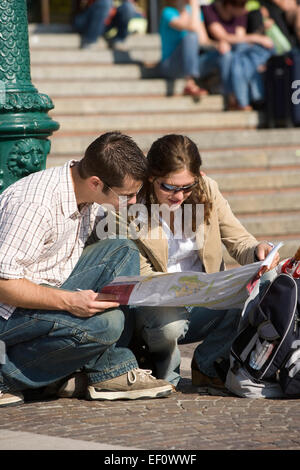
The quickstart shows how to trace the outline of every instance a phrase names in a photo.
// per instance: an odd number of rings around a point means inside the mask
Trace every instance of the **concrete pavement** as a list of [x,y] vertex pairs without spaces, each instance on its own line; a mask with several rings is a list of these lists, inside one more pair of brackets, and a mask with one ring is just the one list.
[[180,391],[167,398],[151,400],[100,402],[72,399],[53,399],[45,401],[32,401],[18,407],[4,408],[0,410],[0,449],[5,450],[63,450],[101,450],[109,453],[112,449],[123,451],[128,455],[138,449],[146,451],[155,450],[167,451],[198,450],[300,450],[300,400],[284,400],[244,399],[203,389],[197,389],[191,385],[189,365],[195,345],[180,346],[182,354],[182,380]]

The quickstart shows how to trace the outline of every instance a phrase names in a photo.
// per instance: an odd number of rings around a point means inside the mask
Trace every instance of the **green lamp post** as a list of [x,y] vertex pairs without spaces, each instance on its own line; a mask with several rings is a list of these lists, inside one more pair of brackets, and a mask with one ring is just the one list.
[[46,159],[50,149],[50,142],[48,138],[60,125],[48,116],[48,111],[54,107],[52,101],[47,95],[39,93],[31,82],[26,0],[1,0],[0,5],[0,192],[14,182],[21,178],[46,167]]

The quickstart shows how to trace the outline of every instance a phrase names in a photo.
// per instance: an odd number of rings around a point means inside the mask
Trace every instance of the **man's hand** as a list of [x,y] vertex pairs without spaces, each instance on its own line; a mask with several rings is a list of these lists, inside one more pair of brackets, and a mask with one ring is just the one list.
[[[273,248],[274,247],[270,245],[266,242],[260,242],[256,247],[255,252],[258,259],[259,260],[264,260],[268,254]],[[280,259],[279,253],[277,252],[274,257],[272,264],[268,267],[264,266],[260,272],[261,276],[264,272],[274,269],[278,264]]]
[[81,317],[90,317],[97,313],[102,312],[107,309],[119,307],[119,303],[116,300],[116,296],[109,294],[100,294],[90,290],[83,290],[73,291],[50,287],[46,286],[38,285],[26,279],[14,279],[8,280],[4,279],[0,279],[0,301],[9,305],[28,309],[45,310],[67,311],[76,316]]
[[95,292],[91,290],[81,290],[83,291],[68,292],[67,304],[65,310],[78,317],[87,318],[111,308],[117,308],[120,304],[116,301],[116,297],[110,294],[100,294]]

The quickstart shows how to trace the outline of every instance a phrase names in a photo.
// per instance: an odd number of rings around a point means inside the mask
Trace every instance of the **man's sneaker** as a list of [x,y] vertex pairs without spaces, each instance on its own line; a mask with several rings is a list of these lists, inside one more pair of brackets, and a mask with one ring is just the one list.
[[152,370],[147,370],[135,368],[122,375],[109,380],[96,383],[88,386],[86,398],[93,400],[108,400],[131,399],[145,399],[165,397],[171,394],[175,389],[173,385],[166,381],[157,379],[151,375]]
[[24,398],[22,393],[20,392],[12,392],[14,393],[4,392],[0,391],[0,407],[16,406],[20,404],[24,403]]

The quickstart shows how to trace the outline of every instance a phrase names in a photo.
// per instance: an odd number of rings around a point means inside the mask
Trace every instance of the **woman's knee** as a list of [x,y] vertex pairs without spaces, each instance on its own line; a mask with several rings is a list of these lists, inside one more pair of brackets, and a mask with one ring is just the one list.
[[184,49],[188,48],[187,49],[190,54],[190,52],[191,48],[195,48],[198,54],[199,46],[199,39],[197,33],[192,31],[190,31],[186,33],[182,39],[182,44]]
[[147,327],[143,329],[142,335],[147,344],[152,346],[155,344],[169,344],[177,342],[180,338],[184,337],[188,328],[188,320],[177,320],[163,325],[151,328]]

